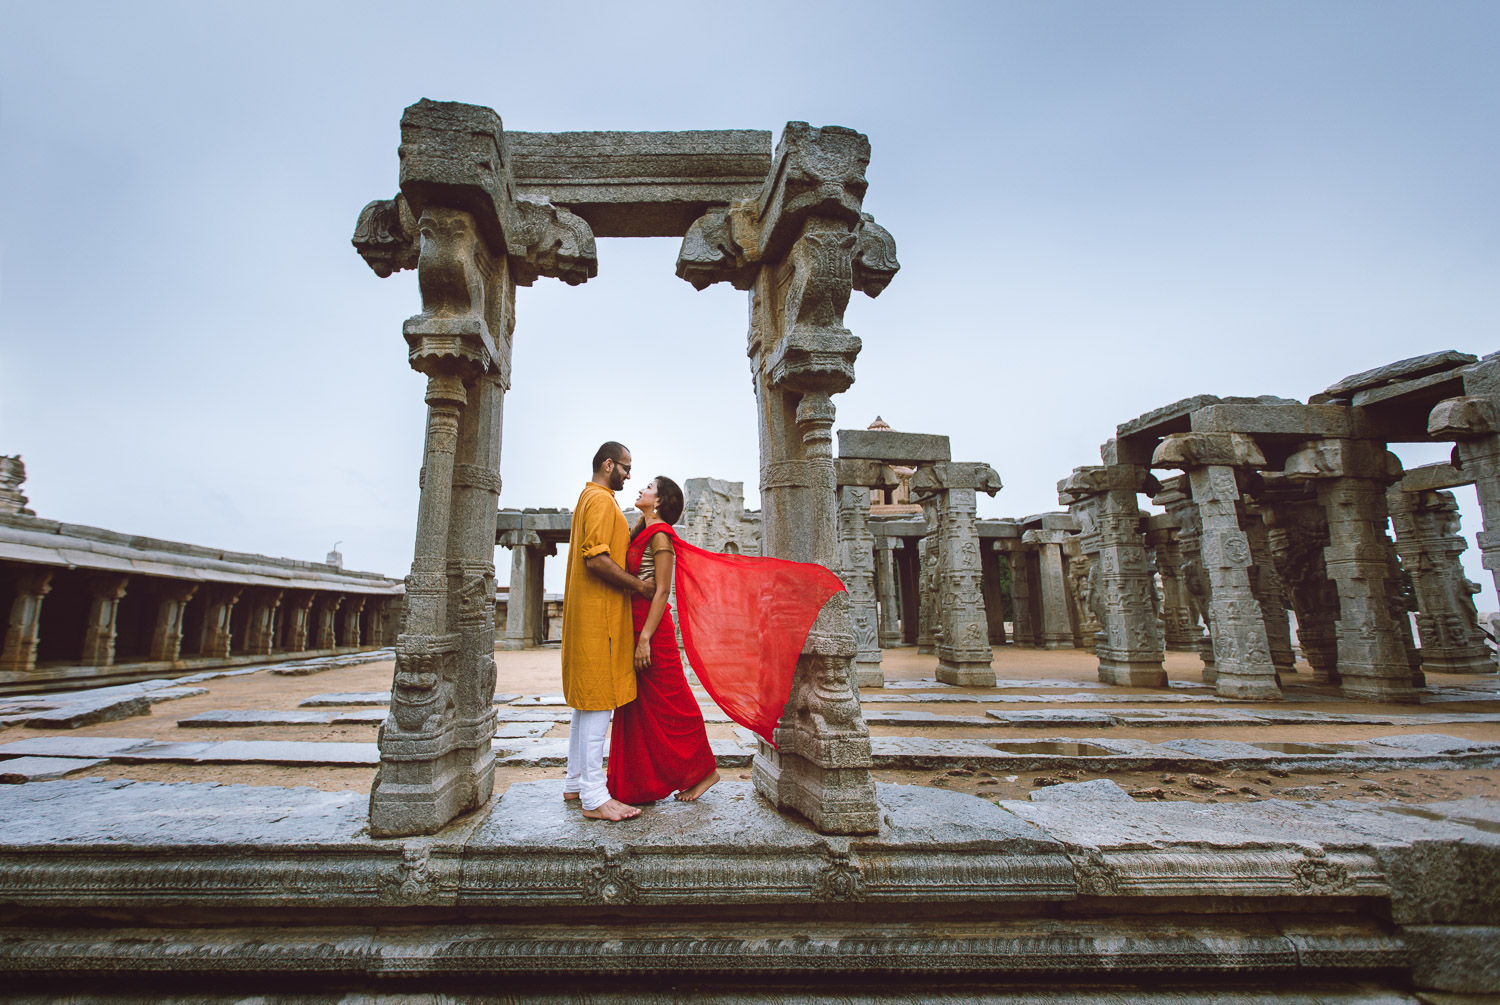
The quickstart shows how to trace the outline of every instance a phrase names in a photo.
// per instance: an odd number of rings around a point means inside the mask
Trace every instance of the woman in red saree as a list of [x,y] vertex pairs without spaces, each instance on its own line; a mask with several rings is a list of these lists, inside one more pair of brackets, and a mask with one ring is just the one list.
[[653,600],[633,599],[633,618],[638,637],[635,658],[638,686],[636,700],[616,710],[612,730],[607,782],[614,797],[626,803],[654,801],[676,791],[680,800],[693,801],[719,780],[696,697],[686,683],[667,597],[676,582],[683,646],[704,688],[728,716],[775,746],[775,729],[790,695],[798,658],[821,609],[844,584],[824,566],[772,558],[714,553],[682,541],[671,527],[682,514],[683,493],[671,479],[658,476],[635,501],[642,514],[627,554],[627,570],[643,578],[653,574],[658,586]]
[[683,493],[673,480],[658,476],[641,491],[635,503],[642,514],[626,554],[626,570],[642,578],[654,577],[658,584],[654,598],[648,601],[636,594],[632,599],[632,614],[637,640],[634,656],[637,679],[637,699],[617,709],[613,718],[607,773],[609,792],[627,805],[659,800],[676,791],[678,800],[694,801],[720,779],[698,703],[686,680],[668,598],[673,582],[676,535],[669,526],[682,515]]

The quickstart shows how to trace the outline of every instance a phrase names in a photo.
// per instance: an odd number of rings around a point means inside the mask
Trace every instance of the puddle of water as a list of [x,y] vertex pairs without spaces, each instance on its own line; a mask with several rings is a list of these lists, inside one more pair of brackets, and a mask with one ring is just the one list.
[[1108,756],[1117,755],[1118,751],[1087,743],[1077,742],[1043,741],[1018,741],[1016,742],[993,742],[989,745],[1002,752],[1018,754],[1037,754],[1071,756]]
[[1350,749],[1347,745],[1339,744],[1306,743],[1294,742],[1256,742],[1249,745],[1262,749],[1274,752],[1288,754],[1328,754],[1347,753]]
[[1500,833],[1500,823],[1465,817],[1444,815],[1435,813],[1415,807],[1394,805],[1386,807],[1387,811],[1434,821],[1451,822],[1469,826],[1487,833]]

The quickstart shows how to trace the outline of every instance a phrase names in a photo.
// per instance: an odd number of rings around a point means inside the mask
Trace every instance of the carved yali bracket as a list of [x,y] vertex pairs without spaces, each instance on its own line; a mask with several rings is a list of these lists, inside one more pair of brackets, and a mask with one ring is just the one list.
[[560,279],[569,285],[578,285],[597,275],[597,255],[594,234],[586,221],[564,208],[557,207],[544,198],[521,196],[516,203],[518,224],[510,247],[510,261],[516,285],[529,286],[541,275]]
[[418,262],[417,223],[404,196],[399,195],[392,199],[371,201],[360,213],[352,240],[354,247],[375,274],[383,279],[398,271],[416,268]]
[[753,257],[742,248],[735,236],[736,222],[742,222],[749,212],[741,204],[734,207],[713,207],[691,224],[683,239],[676,265],[676,274],[700,291],[715,283],[728,281],[735,289],[746,291],[752,289],[759,264],[758,257]]
[[853,261],[853,287],[873,298],[878,296],[890,283],[900,267],[896,257],[896,247],[894,239],[888,231],[875,222],[871,214],[862,212],[860,225],[856,230],[856,242]]

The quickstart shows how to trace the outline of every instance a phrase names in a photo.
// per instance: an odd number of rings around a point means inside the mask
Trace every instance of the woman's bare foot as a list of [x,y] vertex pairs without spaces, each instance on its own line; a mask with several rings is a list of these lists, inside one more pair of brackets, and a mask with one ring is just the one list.
[[615,799],[611,799],[594,810],[583,809],[582,814],[585,818],[594,819],[601,819],[613,822],[617,822],[638,816],[641,812],[639,808],[625,804]]
[[721,779],[718,771],[713,769],[710,773],[690,788],[677,793],[676,798],[681,801],[695,801]]
[[580,796],[579,792],[564,792],[563,797],[565,801],[575,801],[579,800]]

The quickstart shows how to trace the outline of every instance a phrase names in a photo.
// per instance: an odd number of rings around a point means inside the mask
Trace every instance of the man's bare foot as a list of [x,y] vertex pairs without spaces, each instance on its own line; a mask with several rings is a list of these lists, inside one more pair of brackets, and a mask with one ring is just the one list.
[[582,809],[582,816],[591,819],[601,819],[613,822],[617,822],[638,816],[641,812],[639,808],[625,804],[615,799],[611,799],[594,810]]
[[580,799],[580,794],[577,792],[564,792],[563,797],[565,801],[576,801]]
[[677,793],[676,798],[681,801],[695,801],[721,779],[718,771],[713,769],[710,773],[690,788]]

